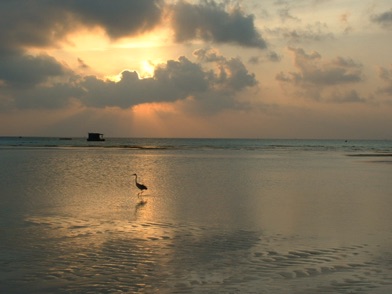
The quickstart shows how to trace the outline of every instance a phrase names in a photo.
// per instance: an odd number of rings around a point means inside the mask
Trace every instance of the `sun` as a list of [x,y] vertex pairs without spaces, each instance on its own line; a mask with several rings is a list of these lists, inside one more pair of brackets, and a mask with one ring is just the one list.
[[154,76],[155,68],[155,63],[154,63],[150,60],[144,60],[140,62],[139,66],[136,67],[132,69],[128,68],[122,70],[120,73],[111,75],[104,75],[105,79],[112,81],[116,83],[120,82],[122,78],[122,75],[123,71],[129,71],[131,72],[136,71],[140,79],[144,79],[153,77]]
[[141,70],[140,74],[141,78],[149,78],[154,76],[155,68],[155,64],[150,60],[145,60],[141,62]]

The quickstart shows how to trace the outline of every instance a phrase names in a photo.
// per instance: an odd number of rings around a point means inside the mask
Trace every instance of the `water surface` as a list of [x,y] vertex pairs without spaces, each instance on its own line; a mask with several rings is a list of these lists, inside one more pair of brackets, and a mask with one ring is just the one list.
[[[0,289],[2,293],[86,293],[90,292],[205,293],[390,293],[392,286],[392,258],[391,253],[392,218],[391,143],[387,141],[326,141],[270,140],[114,139],[91,146],[81,139],[61,140],[54,138],[1,138],[0,143],[0,187],[1,196]],[[131,176],[135,172],[148,188],[143,197],[147,204],[139,205],[138,191]]]

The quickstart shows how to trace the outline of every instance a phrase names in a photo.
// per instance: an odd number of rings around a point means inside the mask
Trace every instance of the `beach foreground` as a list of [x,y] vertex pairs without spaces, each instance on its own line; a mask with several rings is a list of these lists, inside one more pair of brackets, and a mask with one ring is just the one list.
[[[392,289],[392,201],[391,164],[389,157],[371,156],[349,156],[342,151],[285,149],[264,151],[207,149],[199,150],[125,150],[121,148],[4,148],[0,150],[2,169],[0,173],[1,194],[0,293],[304,293],[390,293]],[[143,194],[144,204],[140,204],[133,178],[134,171],[149,188]]]

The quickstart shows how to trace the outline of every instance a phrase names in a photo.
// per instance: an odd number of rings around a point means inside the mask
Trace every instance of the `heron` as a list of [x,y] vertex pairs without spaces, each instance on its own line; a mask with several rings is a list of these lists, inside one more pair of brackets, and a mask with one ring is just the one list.
[[144,192],[142,191],[147,190],[147,187],[146,186],[142,184],[137,182],[137,175],[136,173],[131,176],[135,176],[135,183],[136,187],[141,191],[138,193],[138,197],[140,197],[140,195]]

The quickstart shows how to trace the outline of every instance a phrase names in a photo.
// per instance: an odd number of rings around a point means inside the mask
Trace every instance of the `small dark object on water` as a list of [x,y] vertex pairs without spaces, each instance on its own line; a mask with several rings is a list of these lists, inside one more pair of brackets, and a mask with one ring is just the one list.
[[88,133],[88,136],[87,141],[105,141],[104,137],[103,139],[103,134],[99,133]]

